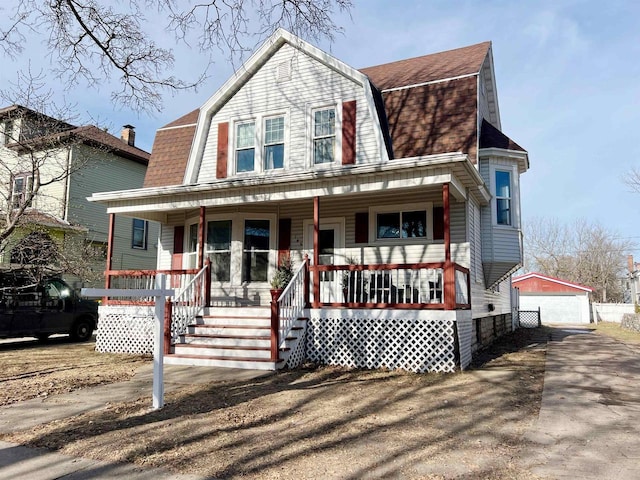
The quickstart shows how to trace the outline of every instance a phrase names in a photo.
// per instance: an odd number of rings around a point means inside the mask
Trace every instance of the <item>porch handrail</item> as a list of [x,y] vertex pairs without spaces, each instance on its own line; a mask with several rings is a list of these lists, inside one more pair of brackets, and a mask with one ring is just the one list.
[[294,274],[291,280],[279,296],[280,297],[272,299],[271,324],[271,356],[274,361],[279,358],[279,348],[284,345],[289,334],[294,326],[297,319],[300,318],[307,303],[307,290],[306,285],[308,277],[307,273],[308,271],[309,259],[305,256],[303,261]]
[[171,323],[165,325],[165,344],[169,336],[169,340],[175,342],[180,335],[186,333],[188,325],[193,322],[198,314],[210,304],[211,288],[210,278],[211,262],[207,259],[204,266],[194,277],[173,299],[168,302]]

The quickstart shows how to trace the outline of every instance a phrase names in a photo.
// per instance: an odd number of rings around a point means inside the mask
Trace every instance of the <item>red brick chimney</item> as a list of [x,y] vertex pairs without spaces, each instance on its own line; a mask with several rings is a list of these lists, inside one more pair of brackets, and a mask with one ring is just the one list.
[[628,267],[629,273],[633,273],[635,270],[635,266],[634,262],[633,255],[628,255],[627,257]]
[[131,146],[135,146],[135,127],[127,124],[128,125],[124,125],[121,134],[121,139],[129,145]]

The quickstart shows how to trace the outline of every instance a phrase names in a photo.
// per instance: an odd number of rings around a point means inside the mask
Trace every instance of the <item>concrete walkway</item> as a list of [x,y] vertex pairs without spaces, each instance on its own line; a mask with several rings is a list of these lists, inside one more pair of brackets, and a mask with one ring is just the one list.
[[[26,447],[6,442],[0,442],[0,479],[52,480],[56,479],[75,480],[95,479],[102,480],[120,478],[131,480],[199,480],[204,477],[176,474],[160,469],[142,468],[132,464],[115,464],[80,458],[75,458],[42,449]],[[152,407],[152,364],[139,369],[131,380],[92,388],[83,389],[67,394],[53,396],[46,399],[35,399],[6,406],[0,408],[0,433],[6,433],[28,429],[38,425],[84,413],[105,408],[110,403],[128,401],[146,396],[149,400],[149,407]],[[186,384],[205,383],[216,381],[249,379],[272,374],[271,372],[203,367],[189,367],[168,365],[164,367],[165,392],[169,392]]]
[[523,462],[535,475],[561,480],[623,480],[640,479],[640,346],[629,345],[576,327],[555,327],[548,348],[543,396],[538,421],[525,437],[531,441],[531,447],[525,447]]

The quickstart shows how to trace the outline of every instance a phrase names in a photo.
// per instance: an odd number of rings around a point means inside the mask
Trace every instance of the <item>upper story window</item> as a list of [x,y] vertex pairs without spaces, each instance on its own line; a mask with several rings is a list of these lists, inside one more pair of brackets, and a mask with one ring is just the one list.
[[33,175],[30,173],[23,173],[19,174],[16,174],[13,179],[12,196],[12,202],[13,208],[20,208],[27,200],[31,195],[33,191]]
[[236,172],[247,172],[254,171],[255,167],[255,122],[251,121],[237,124],[236,127],[235,157],[236,161]]
[[333,163],[336,159],[336,111],[335,107],[313,110],[313,163],[318,164]]
[[3,123],[2,128],[2,136],[3,138],[2,143],[6,145],[6,144],[14,142],[13,137],[13,130],[14,126],[13,121],[9,120]]
[[284,116],[279,116],[266,119],[264,129],[264,170],[279,169],[284,167],[284,154],[285,132],[285,127]]
[[132,226],[132,248],[147,250],[147,243],[148,221],[140,219],[133,219]]
[[496,220],[498,225],[512,226],[512,198],[511,175],[511,171],[495,170],[496,212]]

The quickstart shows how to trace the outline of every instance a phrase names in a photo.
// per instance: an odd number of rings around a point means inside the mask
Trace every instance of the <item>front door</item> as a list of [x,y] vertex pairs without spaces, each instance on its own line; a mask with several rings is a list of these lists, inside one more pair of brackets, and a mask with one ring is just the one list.
[[[344,246],[343,231],[343,222],[337,221],[330,221],[320,223],[319,242],[319,265],[334,265],[343,264],[343,250]],[[341,295],[341,276],[336,272],[321,272],[320,279],[320,301],[324,303],[333,303],[342,302]],[[305,250],[313,251],[313,223],[305,222],[306,227],[305,244]]]

